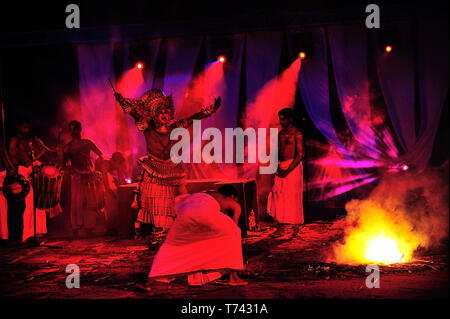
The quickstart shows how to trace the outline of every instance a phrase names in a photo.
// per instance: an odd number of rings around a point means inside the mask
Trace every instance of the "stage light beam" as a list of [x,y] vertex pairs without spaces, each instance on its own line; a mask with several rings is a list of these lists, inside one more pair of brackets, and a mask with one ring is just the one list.
[[139,62],[137,63],[136,64],[136,68],[142,70],[144,66],[143,63]]
[[218,59],[219,62],[224,63],[226,62],[226,60],[225,56],[219,56]]
[[306,57],[306,53],[304,52],[300,52],[299,55],[298,55],[301,60],[305,59]]

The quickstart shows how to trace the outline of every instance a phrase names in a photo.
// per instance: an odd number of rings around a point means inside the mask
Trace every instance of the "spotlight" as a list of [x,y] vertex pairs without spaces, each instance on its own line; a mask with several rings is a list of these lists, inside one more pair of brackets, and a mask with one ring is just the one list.
[[298,55],[301,60],[305,59],[306,57],[306,53],[304,52],[300,52],[299,55]]
[[385,51],[388,53],[390,53],[392,50],[392,46],[389,45],[385,47]]
[[128,179],[125,179],[125,181],[127,184],[131,184],[132,180],[130,178],[126,178]]
[[408,165],[404,164],[401,166],[401,168],[403,171],[407,171],[409,169]]
[[225,56],[219,56],[218,59],[219,62],[224,63],[225,63],[226,59]]
[[141,69],[143,69],[144,66],[143,63],[139,62],[137,63],[136,64],[136,68]]

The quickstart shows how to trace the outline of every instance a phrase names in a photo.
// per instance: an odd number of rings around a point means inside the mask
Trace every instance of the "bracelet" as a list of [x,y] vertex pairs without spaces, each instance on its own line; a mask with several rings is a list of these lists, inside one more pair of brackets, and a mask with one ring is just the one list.
[[202,107],[201,111],[204,115],[208,116],[212,114],[215,111],[213,111],[211,106],[205,106],[203,107]]
[[119,102],[124,112],[128,114],[132,112],[137,107],[136,102],[132,101],[128,101],[126,98],[122,98]]

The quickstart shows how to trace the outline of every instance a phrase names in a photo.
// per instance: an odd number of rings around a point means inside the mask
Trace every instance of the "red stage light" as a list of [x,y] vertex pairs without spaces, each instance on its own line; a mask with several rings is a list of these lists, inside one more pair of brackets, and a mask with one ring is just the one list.
[[401,166],[401,167],[403,171],[405,171],[409,169],[408,165],[404,164]]
[[136,68],[141,69],[143,69],[144,66],[143,63],[139,62],[137,63],[136,64]]
[[224,56],[220,56],[218,59],[219,62],[224,63],[225,63],[226,59]]
[[302,52],[299,53],[299,58],[302,60],[306,58],[306,53]]
[[389,45],[385,47],[385,51],[388,53],[392,51],[392,46],[389,46]]

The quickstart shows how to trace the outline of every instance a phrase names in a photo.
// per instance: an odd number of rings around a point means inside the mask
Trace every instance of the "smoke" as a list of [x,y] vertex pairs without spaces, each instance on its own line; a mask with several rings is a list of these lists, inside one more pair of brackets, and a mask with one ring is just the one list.
[[405,172],[398,174],[385,176],[367,198],[363,200],[353,200],[346,204],[347,215],[345,219],[346,225],[344,243],[337,244],[334,248],[334,259],[339,262],[348,263],[369,262],[366,258],[365,253],[368,241],[377,238],[382,234],[389,238],[393,238],[397,244],[399,250],[404,256],[404,261],[411,260],[418,248],[429,249],[440,249],[448,238],[449,216],[448,164],[445,168],[437,170],[430,169],[421,173]]
[[387,211],[392,218],[397,219],[403,219],[411,225],[411,233],[416,234],[420,239],[420,246],[426,248],[431,248],[439,246],[441,240],[448,237],[449,194],[448,179],[444,179],[442,174],[438,171],[429,170],[420,174],[406,173],[402,176],[392,176],[383,181],[373,192],[370,197],[370,201],[380,203],[381,207]]
[[[224,81],[224,75],[223,64],[218,62],[214,62],[207,65],[204,70],[190,80],[189,82],[183,90],[183,94],[181,98],[175,102],[175,117],[179,119],[187,117],[200,110],[204,103],[208,104],[212,104],[217,96],[223,96],[225,84]],[[218,112],[222,111],[220,108]]]
[[257,93],[255,99],[246,106],[246,110],[241,120],[245,125],[247,127],[257,127],[266,128],[278,126],[278,118],[277,114],[279,110],[288,107],[292,108],[294,104],[298,80],[298,76],[301,66],[301,59],[296,59],[291,65],[278,76],[265,84]]

